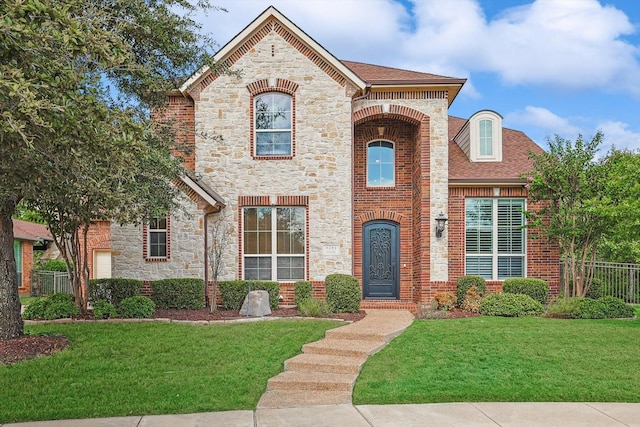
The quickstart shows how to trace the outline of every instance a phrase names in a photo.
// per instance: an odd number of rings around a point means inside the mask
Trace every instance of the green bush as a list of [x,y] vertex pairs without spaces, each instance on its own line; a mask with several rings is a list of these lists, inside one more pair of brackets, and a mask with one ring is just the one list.
[[546,304],[549,292],[549,286],[547,282],[541,279],[531,278],[507,278],[503,284],[503,293],[522,294],[528,295],[542,304]]
[[585,293],[585,297],[594,299],[598,299],[602,297],[603,295],[603,283],[600,279],[594,278],[586,294]]
[[23,314],[23,318],[28,320],[35,319],[43,319],[47,305],[47,297],[41,297],[34,301],[29,304],[26,308]]
[[624,303],[622,299],[611,296],[606,296],[598,299],[605,307],[606,316],[609,318],[627,318],[634,317],[635,313],[633,307],[629,305]]
[[294,285],[294,303],[299,307],[302,301],[312,298],[312,286],[310,282],[306,281],[297,281]]
[[544,312],[544,308],[540,302],[535,300],[528,295],[520,294],[503,293],[501,294],[493,294],[488,296],[482,300],[480,308],[480,313],[491,316],[517,317],[530,316],[538,316]]
[[602,301],[596,300],[589,298],[583,298],[580,302],[578,313],[578,318],[587,319],[603,319],[607,317],[606,312],[607,307],[605,305]]
[[135,296],[140,295],[143,287],[143,282],[135,279],[117,278],[105,278],[101,279],[90,279],[88,288],[89,292],[89,301],[94,303],[98,301],[103,300],[117,307],[123,299]]
[[93,303],[93,314],[94,318],[98,319],[102,319],[109,318],[117,316],[117,310],[115,306],[106,300],[98,300]]
[[466,275],[458,278],[456,283],[457,295],[457,306],[461,307],[465,297],[466,293],[472,286],[476,286],[476,290],[481,297],[485,295],[487,291],[486,282],[484,278],[480,276],[474,275]]
[[121,317],[128,318],[148,318],[152,316],[156,307],[154,301],[147,297],[143,296],[133,296],[122,300],[118,309],[118,313]]
[[354,313],[360,311],[361,291],[358,280],[353,276],[342,274],[332,274],[327,276],[325,280],[326,292],[326,300],[330,308],[333,313],[348,312]]
[[549,305],[546,313],[548,317],[567,318],[580,318],[580,305],[583,298],[581,297],[575,297],[565,298],[561,297],[552,301]]
[[205,306],[204,296],[205,288],[203,280],[198,278],[172,278],[170,279],[157,280],[151,282],[151,298],[159,309],[199,309]]
[[326,301],[314,298],[308,298],[300,301],[299,308],[300,311],[303,316],[316,317],[327,316],[331,314],[332,312],[327,302]]
[[232,280],[234,281],[224,281],[219,283],[222,306],[223,309],[232,310],[239,310],[249,290],[266,290],[269,294],[269,302],[271,310],[277,310],[279,305],[280,286],[278,282],[262,281]]
[[462,310],[467,312],[478,313],[480,309],[482,298],[478,292],[475,285],[469,288],[465,294],[465,297],[462,303],[461,308]]
[[62,260],[46,260],[44,261],[40,261],[37,266],[37,270],[44,271],[48,271],[67,272],[66,262]]
[[48,297],[39,299],[28,306],[23,314],[24,319],[41,319],[50,320],[62,318],[69,318],[80,314],[80,311],[76,304],[72,295],[64,293],[55,293]]

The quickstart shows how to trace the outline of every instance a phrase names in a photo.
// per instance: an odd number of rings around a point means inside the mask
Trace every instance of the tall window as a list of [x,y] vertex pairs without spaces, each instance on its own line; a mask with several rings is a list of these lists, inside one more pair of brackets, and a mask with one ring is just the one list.
[[306,209],[302,207],[245,207],[243,211],[243,248],[244,280],[267,280],[288,281],[303,280],[305,276],[305,233]]
[[19,240],[14,240],[14,256],[16,264],[17,276],[17,282],[19,287],[23,287],[22,278],[22,242],[18,241]]
[[525,207],[523,199],[467,199],[465,215],[466,239],[466,274],[479,275],[489,280],[503,280],[510,277],[524,277],[525,269],[525,224],[523,211]]
[[491,120],[484,119],[479,121],[480,152],[480,156],[493,156],[493,144],[492,127],[493,125]]
[[367,186],[373,187],[378,186],[395,186],[395,160],[393,143],[386,141],[373,141],[367,145]]
[[147,228],[148,248],[148,258],[167,258],[168,254],[168,236],[167,217],[165,216],[152,217]]
[[270,92],[255,97],[255,124],[255,156],[292,156],[292,98],[290,95],[278,92]]

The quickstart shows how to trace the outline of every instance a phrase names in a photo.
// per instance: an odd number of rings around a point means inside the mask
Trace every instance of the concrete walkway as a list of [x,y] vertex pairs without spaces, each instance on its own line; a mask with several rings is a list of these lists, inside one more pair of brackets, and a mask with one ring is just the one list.
[[33,422],[3,425],[17,427],[245,427],[282,427],[286,426],[305,427],[423,427],[427,426],[450,427],[497,427],[574,427],[584,426],[593,427],[640,427],[640,403],[448,403],[442,404],[390,405],[332,405],[297,408],[261,409],[254,411],[235,411],[178,415],[156,415],[93,419]]

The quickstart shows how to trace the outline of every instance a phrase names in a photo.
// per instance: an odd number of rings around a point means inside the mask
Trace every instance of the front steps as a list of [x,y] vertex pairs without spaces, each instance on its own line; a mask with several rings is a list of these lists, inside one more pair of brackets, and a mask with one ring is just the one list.
[[405,310],[368,310],[365,319],[355,323],[327,331],[324,339],[303,345],[301,354],[285,361],[285,371],[269,380],[266,393],[262,396],[258,404],[258,409],[296,407],[339,404],[350,404],[353,387],[362,366],[368,357],[379,351],[394,337],[400,334],[413,320],[413,315]]

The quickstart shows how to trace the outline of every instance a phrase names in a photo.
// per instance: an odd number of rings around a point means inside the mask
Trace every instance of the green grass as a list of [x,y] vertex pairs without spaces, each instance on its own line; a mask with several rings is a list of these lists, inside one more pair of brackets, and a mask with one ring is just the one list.
[[22,305],[28,305],[39,299],[40,297],[25,296],[21,296],[20,299],[21,306]]
[[566,320],[542,318],[520,318],[478,317],[453,320],[416,320],[405,332],[379,353],[370,358],[364,366],[354,389],[354,404],[388,404],[475,401],[585,401],[640,402],[640,320]]
[[326,330],[343,325],[335,321],[309,320],[281,320],[275,321],[225,325],[199,326],[153,323],[104,324],[100,323],[30,326],[25,328],[28,333],[62,334],[71,341],[67,349],[52,356],[0,367],[0,423],[33,420],[44,420],[153,414],[205,412],[255,408],[266,387],[267,380],[282,371],[284,361],[300,352],[302,344],[322,338]]

